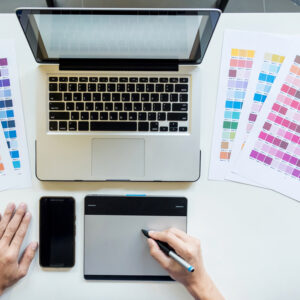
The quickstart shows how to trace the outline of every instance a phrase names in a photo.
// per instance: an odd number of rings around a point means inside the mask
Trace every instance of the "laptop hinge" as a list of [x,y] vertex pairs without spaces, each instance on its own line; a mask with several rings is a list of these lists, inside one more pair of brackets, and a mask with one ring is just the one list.
[[76,71],[80,70],[85,71],[178,71],[179,61],[174,59],[162,60],[164,59],[59,59],[59,70],[68,71]]

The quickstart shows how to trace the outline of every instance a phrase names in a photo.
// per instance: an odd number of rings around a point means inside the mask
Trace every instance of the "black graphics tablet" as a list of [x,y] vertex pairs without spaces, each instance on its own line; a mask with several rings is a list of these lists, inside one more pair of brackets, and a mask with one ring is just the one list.
[[171,280],[167,272],[150,256],[147,240],[141,231],[142,228],[153,230],[163,230],[173,226],[186,232],[187,224],[187,199],[182,197],[154,197],[132,196],[97,196],[91,195],[85,197],[84,234],[84,278],[90,280],[100,279],[103,280]]

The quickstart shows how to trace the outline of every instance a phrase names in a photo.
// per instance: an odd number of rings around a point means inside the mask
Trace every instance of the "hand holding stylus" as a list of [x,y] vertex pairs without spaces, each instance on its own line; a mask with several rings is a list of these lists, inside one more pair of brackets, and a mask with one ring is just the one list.
[[[193,237],[189,236],[184,232],[174,228],[169,229],[161,232],[149,231],[149,237],[148,242],[151,256],[157,260],[161,265],[170,275],[173,279],[183,284],[195,299],[202,300],[224,300],[224,299],[205,270],[203,262],[200,244],[199,240]],[[190,272],[179,264],[173,259],[165,254],[154,240],[158,240],[166,243],[174,249],[178,255],[194,267],[194,272]]]

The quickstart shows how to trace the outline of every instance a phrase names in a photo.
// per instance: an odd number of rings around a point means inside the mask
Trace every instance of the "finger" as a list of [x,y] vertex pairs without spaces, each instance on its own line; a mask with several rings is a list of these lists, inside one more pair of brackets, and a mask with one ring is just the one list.
[[189,236],[183,231],[173,227],[170,228],[166,231],[169,231],[174,234],[174,235],[180,239],[185,242],[188,242],[190,240],[190,236]]
[[18,207],[14,215],[7,226],[3,235],[2,240],[9,245],[19,226],[23,218],[27,208],[25,203],[21,203]]
[[150,253],[153,258],[157,260],[162,267],[167,270],[168,270],[171,263],[171,259],[164,254],[160,249],[156,242],[152,239],[150,237],[147,241],[150,249]]
[[175,249],[176,253],[183,257],[186,256],[187,250],[187,244],[176,236],[171,232],[167,230],[166,231],[158,232],[154,231],[150,231],[149,234],[151,238],[155,239],[168,243],[171,247]]
[[24,277],[27,273],[30,265],[33,259],[37,249],[38,245],[38,243],[37,242],[33,242],[28,245],[23,254],[19,263],[19,265],[17,277],[20,278]]
[[22,221],[10,245],[10,247],[16,255],[17,254],[18,254],[23,241],[27,231],[31,218],[31,214],[28,212],[27,212],[22,220]]
[[7,226],[12,217],[13,213],[15,209],[15,204],[11,203],[6,207],[6,209],[4,213],[3,218],[1,218],[0,227],[0,237],[1,239]]

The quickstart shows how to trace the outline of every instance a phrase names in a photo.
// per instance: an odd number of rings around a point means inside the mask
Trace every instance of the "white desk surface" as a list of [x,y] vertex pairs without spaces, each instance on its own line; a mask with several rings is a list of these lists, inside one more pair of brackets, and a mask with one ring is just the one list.
[[40,100],[35,98],[35,75],[37,66],[14,14],[0,14],[0,38],[14,38],[16,42],[26,128],[31,163],[33,185],[32,189],[4,191],[0,193],[0,211],[3,211],[8,202],[13,201],[17,203],[25,201],[34,216],[25,242],[38,239],[38,206],[40,197],[46,195],[72,195],[76,200],[77,227],[76,246],[76,266],[70,270],[57,272],[41,270],[37,254],[27,276],[4,294],[4,298],[13,300],[24,299],[38,300],[117,299],[171,299],[191,299],[184,289],[179,283],[91,281],[85,281],[83,277],[83,202],[85,194],[110,194],[145,193],[151,195],[183,195],[189,199],[188,218],[188,232],[201,239],[205,264],[207,269],[220,289],[228,300],[267,300],[300,299],[300,234],[300,203],[269,190],[230,182],[208,181],[208,174],[220,61],[223,33],[224,29],[233,29],[259,31],[287,34],[299,34],[300,22],[300,14],[247,14],[226,14],[222,16],[201,67],[202,72],[201,125],[202,172],[200,180],[194,183],[85,183],[39,182],[34,176],[35,102]]

